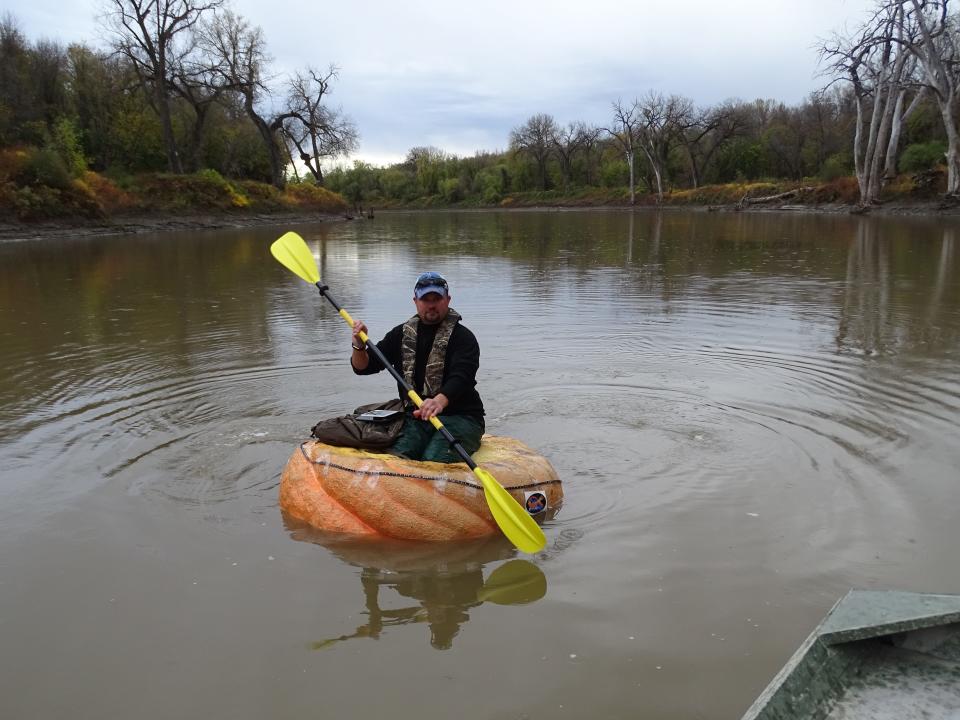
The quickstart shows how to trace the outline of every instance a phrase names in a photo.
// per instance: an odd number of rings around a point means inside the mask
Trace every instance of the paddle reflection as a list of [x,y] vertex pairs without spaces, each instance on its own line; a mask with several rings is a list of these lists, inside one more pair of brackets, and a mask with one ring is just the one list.
[[[486,602],[504,605],[517,605],[535,602],[546,596],[547,578],[538,566],[524,559],[510,558],[517,553],[510,542],[498,535],[479,540],[451,543],[415,543],[381,538],[374,540],[326,534],[285,517],[286,526],[294,539],[322,545],[342,560],[359,568],[367,621],[351,632],[312,643],[313,649],[324,649],[354,638],[379,638],[388,628],[415,623],[426,624],[430,630],[430,645],[439,650],[449,649],[462,626],[470,617],[470,610]],[[415,604],[399,608],[383,608],[380,603],[392,604],[382,591],[392,591],[404,598],[415,600]],[[505,559],[503,563],[485,573],[487,566]]]

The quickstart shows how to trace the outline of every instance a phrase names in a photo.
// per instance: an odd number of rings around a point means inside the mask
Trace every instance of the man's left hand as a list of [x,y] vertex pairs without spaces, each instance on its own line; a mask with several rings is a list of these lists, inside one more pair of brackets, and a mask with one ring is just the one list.
[[414,417],[424,420],[428,420],[433,417],[441,414],[444,409],[448,406],[449,401],[444,394],[438,394],[436,397],[425,399],[420,407],[413,412]]

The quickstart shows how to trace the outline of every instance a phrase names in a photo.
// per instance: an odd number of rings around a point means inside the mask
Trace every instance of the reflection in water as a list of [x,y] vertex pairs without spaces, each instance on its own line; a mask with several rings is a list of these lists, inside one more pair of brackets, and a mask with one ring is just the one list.
[[[930,242],[928,249],[918,240],[915,248],[897,247],[875,222],[862,221],[857,227],[847,253],[843,300],[839,310],[836,338],[837,352],[870,357],[892,355],[919,345],[936,347],[951,339],[949,331],[956,332],[955,320],[941,316],[953,314],[956,310],[950,305],[956,298],[945,298],[953,280],[951,275],[955,270],[954,250],[956,229],[950,226],[943,229],[941,238]],[[904,266],[907,256],[927,250],[920,264],[915,262],[909,270]]]
[[868,355],[886,354],[894,344],[891,337],[890,306],[891,276],[889,266],[889,248],[886,241],[877,237],[877,224],[862,222],[858,227],[848,253],[844,299],[837,330],[837,344],[839,352],[853,352]]
[[[546,577],[538,566],[524,559],[512,559],[492,571],[485,580],[483,571],[487,565],[515,554],[515,550],[506,538],[496,535],[480,540],[455,543],[415,543],[382,539],[357,538],[319,532],[285,516],[285,524],[294,539],[323,545],[339,558],[361,569],[360,576],[367,622],[357,627],[353,632],[312,643],[313,649],[322,649],[350,639],[367,638],[379,639],[386,628],[423,622],[429,626],[431,646],[441,650],[450,648],[462,625],[470,619],[469,610],[486,602],[507,605],[529,604],[545,597],[547,589]],[[415,600],[417,604],[406,607],[385,609],[381,607],[381,589],[392,590],[402,597]]]
[[943,309],[943,296],[950,277],[950,271],[954,263],[954,250],[956,243],[956,228],[950,227],[943,230],[943,238],[941,242],[941,248],[937,264],[937,270],[927,316],[927,323],[932,324],[937,321],[938,317]]

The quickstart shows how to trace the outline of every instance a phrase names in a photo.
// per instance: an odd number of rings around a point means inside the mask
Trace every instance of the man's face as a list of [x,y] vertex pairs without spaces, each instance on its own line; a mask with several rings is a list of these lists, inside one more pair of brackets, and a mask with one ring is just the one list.
[[414,296],[414,301],[418,315],[422,322],[431,325],[442,322],[447,316],[451,298],[448,294],[443,296],[437,293],[429,293],[418,299]]

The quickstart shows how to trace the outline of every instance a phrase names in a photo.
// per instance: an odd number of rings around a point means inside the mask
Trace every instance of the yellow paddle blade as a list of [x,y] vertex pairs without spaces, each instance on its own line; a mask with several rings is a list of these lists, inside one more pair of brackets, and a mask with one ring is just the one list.
[[494,519],[506,537],[521,551],[530,554],[538,552],[546,546],[546,538],[540,527],[530,515],[496,480],[490,473],[479,467],[474,467],[473,471],[483,485],[486,499]]
[[523,559],[513,559],[493,571],[477,594],[478,600],[504,605],[525,604],[541,599],[546,594],[547,580],[542,570],[532,563]]
[[316,283],[321,279],[312,253],[300,235],[294,232],[288,232],[271,244],[270,249],[275,259],[304,280],[312,284]]

